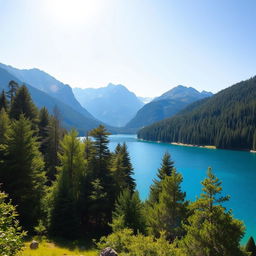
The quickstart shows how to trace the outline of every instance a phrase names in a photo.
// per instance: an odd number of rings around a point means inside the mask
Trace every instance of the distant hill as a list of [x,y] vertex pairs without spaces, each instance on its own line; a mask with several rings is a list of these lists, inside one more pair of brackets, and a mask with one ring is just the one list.
[[82,114],[86,117],[90,118],[94,118],[87,110],[82,107],[75,97],[70,86],[59,81],[50,75],[45,72],[35,68],[31,69],[19,69],[0,63],[0,67],[6,70],[11,74],[17,78],[22,82],[29,84],[38,89],[57,99],[67,105],[71,106],[75,110]]
[[136,113],[144,104],[137,98],[135,94],[129,91],[125,86],[121,85],[115,85],[110,83],[107,87],[97,88],[88,88],[84,89],[76,88],[73,89],[75,96],[82,106],[88,110],[94,116],[98,119],[112,126],[116,126],[121,127],[125,125]]
[[170,117],[174,115],[191,103],[204,98],[212,96],[212,93],[204,91],[200,93],[195,89],[191,87],[187,87],[180,85],[168,91],[142,107],[137,113],[135,117],[127,123],[126,128],[138,129],[164,119]]
[[[61,101],[53,97],[42,91],[35,88],[27,83],[25,83],[29,90],[31,94],[32,98],[36,105],[40,108],[44,106],[48,109],[51,114],[55,106],[59,109],[61,116],[61,120],[64,127],[68,129],[72,127],[76,128],[79,131],[81,135],[84,135],[86,131],[90,130],[98,126],[101,123],[93,118],[87,117]],[[22,81],[6,70],[0,67],[0,90],[8,90],[7,86],[10,80],[13,80],[22,85]]]
[[147,140],[170,142],[177,142],[196,145],[213,145],[218,148],[231,149],[252,149],[256,150],[256,76],[248,80],[240,82],[216,94],[210,98],[195,103],[189,106],[181,112],[171,118],[153,124],[140,130],[138,134],[139,138]]

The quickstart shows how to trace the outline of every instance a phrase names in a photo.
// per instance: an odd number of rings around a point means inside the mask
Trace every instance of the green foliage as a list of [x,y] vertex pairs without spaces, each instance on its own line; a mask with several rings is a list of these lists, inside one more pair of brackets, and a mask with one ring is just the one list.
[[2,171],[3,185],[4,190],[8,193],[14,204],[17,205],[17,210],[20,216],[19,217],[21,225],[28,230],[32,230],[37,221],[38,216],[40,216],[41,208],[41,199],[44,194],[44,184],[46,180],[44,172],[44,163],[38,148],[39,148],[36,137],[34,137],[34,132],[31,128],[31,122],[22,115],[21,115],[19,119],[12,121],[10,129],[8,131],[8,135],[6,153],[6,160],[4,164],[4,170]]
[[255,148],[255,142],[253,146],[253,138],[256,131],[256,76],[248,80],[243,81],[218,93],[211,98],[192,104],[178,114],[171,118],[161,121],[150,126],[146,127],[139,131],[138,136],[140,138],[148,140],[168,142],[179,142],[187,144],[200,145],[214,145],[218,148],[245,149],[251,149]]
[[181,174],[177,173],[173,168],[170,176],[166,175],[159,184],[160,190],[159,197],[158,201],[153,204],[147,208],[147,213],[148,227],[149,233],[156,237],[160,236],[161,232],[165,232],[166,236],[168,240],[173,241],[177,238],[184,236],[184,231],[182,227],[182,222],[186,220],[187,214],[187,206],[188,204],[185,200],[185,193],[181,191],[181,184],[183,179]]
[[49,136],[49,129],[48,131],[50,121],[50,117],[48,111],[45,107],[44,107],[40,109],[39,116],[38,128],[39,128],[38,134],[40,143],[40,151],[45,155],[47,151],[48,142],[47,140]]
[[111,225],[114,232],[121,229],[126,228],[132,229],[135,234],[138,233],[144,233],[145,231],[145,218],[143,214],[143,205],[139,198],[139,196],[138,192],[132,192],[128,189],[127,188],[122,191],[117,200],[115,205],[115,209],[113,213],[113,221]]
[[61,153],[59,153],[59,157],[61,165],[58,169],[59,174],[53,188],[52,201],[53,199],[50,220],[50,228],[53,235],[70,238],[78,236],[79,224],[79,216],[77,212],[77,205],[79,201],[80,197],[81,185],[81,181],[85,175],[84,145],[77,137],[77,131],[71,130],[69,134],[65,135],[63,140],[61,143]]
[[245,250],[246,252],[251,253],[250,256],[256,256],[256,247],[253,237],[250,237],[246,245]]
[[217,177],[216,178],[209,167],[207,174],[207,178],[202,182],[203,187],[201,197],[189,206],[194,213],[188,218],[188,224],[184,224],[184,229],[188,232],[180,244],[186,254],[190,256],[195,256],[204,255],[209,256],[213,255],[220,256],[243,255],[238,243],[244,234],[244,226],[241,222],[233,218],[231,211],[227,211],[221,204],[229,199],[229,197],[222,197],[221,194],[222,190],[221,183]]
[[6,112],[8,109],[8,101],[6,97],[5,91],[3,90],[0,96],[0,110],[3,108]]
[[167,176],[171,176],[172,172],[174,168],[174,163],[171,159],[171,158],[170,154],[166,152],[163,157],[162,160],[161,167],[158,171],[157,175],[158,179],[154,179],[153,182],[153,183],[150,188],[150,193],[148,202],[151,204],[153,204],[159,201],[159,194],[161,191],[161,183],[163,179]]
[[22,114],[28,119],[32,121],[32,122],[36,122],[37,121],[38,111],[32,100],[28,90],[26,86],[24,85],[22,85],[17,91],[16,95],[13,98],[11,105],[10,113],[10,117],[17,120],[20,116]]
[[158,239],[155,239],[151,236],[145,236],[141,234],[133,235],[133,231],[130,229],[123,229],[113,233],[106,237],[102,237],[100,241],[97,245],[98,245],[99,249],[103,249],[107,247],[111,247],[117,252],[119,256],[145,256],[143,255],[152,256],[178,256],[178,250],[171,244],[166,240],[163,233]]
[[117,187],[116,189],[117,194],[118,194],[122,191],[127,188],[131,191],[134,191],[136,186],[135,181],[132,176],[134,174],[132,166],[126,144],[125,143],[122,145],[118,144],[116,148],[115,152],[112,157],[112,164],[111,169],[114,180],[115,183]]
[[2,192],[0,192],[0,255],[7,256],[15,256],[20,251],[23,246],[23,237],[25,236],[25,232],[22,232],[18,222],[16,218],[17,214],[15,208],[10,202],[6,202],[7,198],[6,194]]
[[7,91],[7,96],[9,97],[11,104],[16,94],[18,89],[19,89],[19,86],[17,82],[13,80],[11,80],[8,85],[9,89],[8,93]]
[[0,145],[5,145],[7,141],[7,132],[9,128],[10,121],[8,116],[4,108],[3,107],[0,111]]
[[[57,171],[57,166],[59,166],[60,162],[59,158],[58,157],[58,152],[60,149],[60,142],[63,137],[64,133],[64,131],[60,123],[59,116],[57,111],[56,109],[54,116],[51,116],[46,130],[42,129],[41,128],[43,135],[41,136],[45,136],[45,139],[41,145],[42,146],[43,146],[42,150],[44,151],[45,149],[45,157],[46,173],[49,181],[49,185],[51,182],[55,180]],[[45,112],[44,116],[48,115]],[[45,120],[44,123],[48,122]],[[39,126],[39,130],[40,132],[40,128]]]

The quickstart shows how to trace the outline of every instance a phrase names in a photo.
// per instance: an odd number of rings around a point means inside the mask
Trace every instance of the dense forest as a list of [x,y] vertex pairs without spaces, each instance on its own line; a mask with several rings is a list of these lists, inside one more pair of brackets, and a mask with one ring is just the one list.
[[231,149],[237,149],[256,150],[256,76],[248,80],[243,81],[221,91],[208,99],[194,103],[178,114],[171,118],[159,122],[144,128],[138,132],[138,137],[147,140],[169,142],[176,142],[197,145],[213,145],[218,148]]
[[54,115],[50,115],[45,108],[37,109],[32,101],[26,86],[10,81],[8,93],[2,92],[0,99],[0,181],[1,185],[0,202],[0,255],[14,256],[21,250],[25,236],[43,235],[51,239],[61,238],[70,241],[81,239],[89,241],[96,239],[98,248],[113,247],[119,255],[141,256],[145,255],[160,256],[199,256],[204,255],[231,256],[248,255],[245,251],[254,253],[256,249],[253,239],[250,239],[246,248],[240,248],[240,240],[243,236],[245,228],[242,222],[233,218],[232,213],[223,206],[223,202],[229,200],[229,196],[222,196],[222,190],[221,183],[209,167],[205,180],[202,183],[202,194],[193,202],[186,201],[186,194],[181,187],[183,179],[182,175],[176,171],[173,161],[168,153],[163,156],[162,163],[157,172],[157,177],[151,186],[148,200],[142,202],[136,189],[136,184],[133,178],[133,169],[126,144],[118,144],[113,153],[108,149],[109,134],[103,126],[94,129],[83,139],[79,138],[76,130],[66,131],[61,127],[57,108]]

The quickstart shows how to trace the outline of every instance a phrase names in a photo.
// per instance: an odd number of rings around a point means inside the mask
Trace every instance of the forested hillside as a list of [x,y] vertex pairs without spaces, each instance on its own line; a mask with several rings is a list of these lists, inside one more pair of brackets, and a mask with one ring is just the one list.
[[191,87],[187,87],[179,85],[161,95],[142,107],[137,113],[135,117],[128,122],[125,128],[130,129],[138,130],[138,129],[164,119],[170,117],[174,115],[183,109],[191,103],[204,98],[212,96],[212,93],[206,92],[200,92],[195,89]]
[[218,148],[237,149],[256,149],[256,77],[238,83],[218,93],[212,97],[206,100],[187,107],[188,108],[171,118],[161,121],[150,126],[146,127],[139,131],[138,137],[142,139],[148,140],[170,142],[178,142],[187,144],[202,145],[214,145]]

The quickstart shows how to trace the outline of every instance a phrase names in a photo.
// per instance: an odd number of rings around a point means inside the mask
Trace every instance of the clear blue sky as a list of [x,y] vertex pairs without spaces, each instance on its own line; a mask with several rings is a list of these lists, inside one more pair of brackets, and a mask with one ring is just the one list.
[[206,90],[216,92],[239,81],[256,75],[256,1],[243,0],[115,0],[0,0],[0,62],[20,68],[31,68],[36,67],[45,71],[73,87],[102,87],[110,82],[123,84],[138,95],[143,96],[157,96],[179,84],[194,87],[199,90]]

